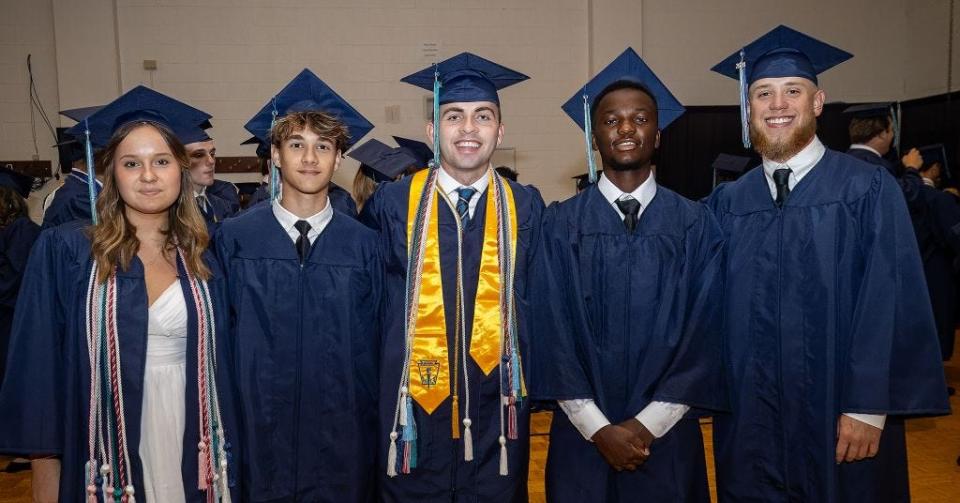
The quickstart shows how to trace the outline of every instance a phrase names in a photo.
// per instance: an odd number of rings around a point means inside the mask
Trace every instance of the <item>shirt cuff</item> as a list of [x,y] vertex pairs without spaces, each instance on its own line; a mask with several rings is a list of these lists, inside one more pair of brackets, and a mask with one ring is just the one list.
[[634,417],[656,438],[660,438],[666,434],[686,413],[689,409],[689,406],[681,404],[667,402],[655,401],[649,404],[639,413]]
[[885,414],[876,415],[872,414],[844,413],[843,415],[875,427],[882,430],[884,428],[886,416]]
[[587,441],[592,441],[592,436],[602,428],[610,424],[610,422],[600,410],[593,399],[575,399],[571,400],[562,400],[557,402],[570,421]]

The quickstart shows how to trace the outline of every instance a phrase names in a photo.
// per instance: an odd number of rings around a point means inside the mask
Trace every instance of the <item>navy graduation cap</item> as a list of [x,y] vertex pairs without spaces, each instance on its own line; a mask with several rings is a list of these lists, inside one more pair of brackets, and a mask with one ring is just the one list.
[[[66,132],[75,138],[84,140],[85,146],[85,154],[88,166],[93,166],[93,147],[105,147],[117,129],[124,125],[134,122],[145,121],[163,125],[175,133],[208,120],[211,116],[184,103],[143,86],[137,86],[90,115],[85,117]],[[95,207],[96,185],[94,178],[94,169],[88,168],[87,172],[92,221],[97,224],[97,215]]]
[[276,119],[291,113],[309,111],[324,112],[338,119],[347,127],[349,136],[347,148],[355,144],[373,129],[373,125],[342,97],[308,69],[304,69],[263,106],[258,113],[245,124],[244,128],[269,146],[270,140],[269,135],[273,124]]
[[941,175],[949,179],[950,174],[944,144],[935,144],[918,148],[919,151],[923,159],[923,165],[926,168],[938,162],[941,166]]
[[818,84],[817,75],[853,57],[851,54],[786,26],[780,25],[729,56],[715,66],[710,70],[740,81],[741,115],[743,142],[745,148],[750,147],[749,133],[747,117],[747,92],[751,84],[760,79],[786,77],[801,77]]
[[174,129],[174,133],[183,144],[185,145],[193,143],[210,141],[212,139],[206,131],[212,127],[212,125],[208,119],[199,124],[185,124],[179,125]]
[[439,85],[439,95],[437,100],[440,105],[457,102],[470,102],[489,101],[499,105],[499,90],[528,79],[530,77],[468,52],[464,52],[441,62],[402,78],[401,81],[431,91],[435,90],[435,80]]
[[[72,167],[73,162],[83,159],[84,153],[82,138],[77,138],[67,133],[69,128],[56,128],[57,142],[54,146],[58,151],[58,156],[62,171],[70,171]],[[103,108],[101,105],[62,110],[58,113],[76,122],[80,122],[89,116]]]
[[361,169],[365,175],[377,182],[391,181],[411,167],[420,167],[418,160],[401,147],[391,147],[375,139],[371,139],[352,150],[348,155],[361,163]]
[[893,111],[894,103],[888,102],[881,102],[879,103],[871,103],[855,105],[848,107],[843,110],[843,114],[853,118],[863,118],[886,117],[893,115]]
[[665,129],[686,111],[684,107],[632,48],[628,48],[610,63],[560,107],[585,133],[590,182],[596,182],[597,172],[592,149],[592,120],[590,113],[595,97],[613,83],[623,81],[633,82],[641,85],[651,93],[657,105],[658,121],[659,129]]
[[406,150],[411,155],[416,158],[419,165],[418,167],[426,167],[431,159],[433,159],[434,155],[432,149],[425,143],[421,141],[395,136],[392,137],[400,147]]
[[25,198],[28,197],[34,182],[34,177],[21,174],[5,167],[0,167],[0,186],[4,186],[12,189]]
[[751,161],[751,157],[731,155],[722,153],[721,152],[713,162],[711,166],[714,170],[723,171],[735,174],[739,174],[747,169]]
[[256,156],[260,159],[269,159],[271,154],[270,151],[270,145],[269,141],[261,140],[255,136],[253,136],[242,142],[241,145],[257,145],[256,152]]

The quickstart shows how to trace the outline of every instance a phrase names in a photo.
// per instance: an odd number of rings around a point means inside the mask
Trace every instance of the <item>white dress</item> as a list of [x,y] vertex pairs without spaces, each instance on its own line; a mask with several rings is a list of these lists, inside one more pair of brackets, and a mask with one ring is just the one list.
[[187,308],[180,282],[176,280],[149,308],[148,330],[139,452],[143,468],[144,488],[136,488],[137,500],[149,503],[179,503],[185,501],[183,478],[181,468],[183,439],[185,426],[185,375],[187,336]]

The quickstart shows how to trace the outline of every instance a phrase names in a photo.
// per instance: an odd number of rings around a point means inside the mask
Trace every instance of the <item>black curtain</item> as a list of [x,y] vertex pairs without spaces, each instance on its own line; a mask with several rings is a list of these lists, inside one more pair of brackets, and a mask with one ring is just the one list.
[[[660,148],[654,160],[657,170],[657,182],[691,199],[701,199],[712,191],[713,178],[712,161],[721,153],[752,157],[752,168],[760,164],[759,156],[751,149],[744,149],[741,140],[739,113],[739,106],[690,106],[683,115],[662,132]],[[902,102],[901,107],[902,113],[901,148],[904,152],[910,148],[939,143],[945,144],[951,171],[957,173],[958,134],[954,119],[960,111],[960,92]],[[818,135],[825,145],[834,150],[844,151],[850,146],[847,129],[849,118],[841,112],[856,103],[827,103],[818,121]]]

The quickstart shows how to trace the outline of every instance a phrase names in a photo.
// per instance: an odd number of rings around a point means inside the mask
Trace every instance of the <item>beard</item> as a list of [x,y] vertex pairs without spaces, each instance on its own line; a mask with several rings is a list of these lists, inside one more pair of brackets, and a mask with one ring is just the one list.
[[780,163],[787,161],[805,148],[816,134],[817,128],[816,118],[812,114],[804,119],[789,136],[781,140],[771,139],[762,132],[762,125],[755,128],[751,122],[750,133],[750,138],[756,152],[764,158]]

